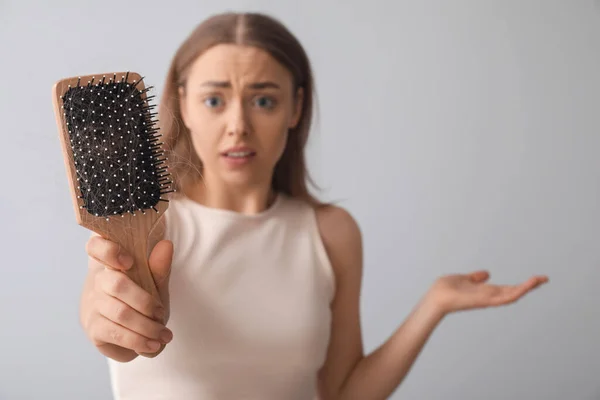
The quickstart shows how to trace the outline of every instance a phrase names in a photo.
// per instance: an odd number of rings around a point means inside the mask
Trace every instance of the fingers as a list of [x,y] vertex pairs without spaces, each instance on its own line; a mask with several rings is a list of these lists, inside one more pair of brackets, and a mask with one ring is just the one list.
[[488,292],[491,304],[492,305],[501,305],[513,303],[521,298],[527,293],[545,283],[548,282],[548,278],[544,276],[536,276],[531,278],[519,285],[515,286],[490,286]]
[[147,292],[135,283],[126,275],[119,271],[107,269],[99,273],[101,274],[96,281],[98,291],[118,300],[127,305],[139,313],[149,318],[155,319],[161,321],[164,317],[165,312],[163,306]]
[[117,324],[127,329],[148,339],[159,341],[166,344],[172,339],[172,334],[170,330],[159,323],[143,315],[128,305],[117,299],[108,295],[104,294],[99,296],[97,304],[97,312],[108,320]]
[[94,341],[97,346],[108,344],[113,344],[128,349],[132,350],[138,353],[155,353],[161,346],[160,341],[148,338],[140,334],[126,328],[103,316],[99,315],[97,321],[91,333]]
[[[82,321],[86,334],[103,354],[116,357],[116,359],[131,359],[131,352],[144,355],[153,355],[173,339],[173,334],[165,325],[168,318],[168,305],[155,298],[132,280],[125,272],[133,266],[133,260],[120,245],[97,235],[92,235],[86,244],[86,251],[89,256],[89,285],[86,283],[86,292],[82,299]],[[163,273],[162,278],[167,281],[172,257],[172,243],[165,241],[158,246],[153,255],[153,263],[159,266],[158,271]]]
[[534,287],[537,287],[541,285],[549,282],[549,278],[547,276],[543,275],[539,276],[536,276],[532,278],[536,280]]
[[476,271],[468,275],[469,279],[473,282],[475,283],[479,283],[487,281],[490,277],[489,271],[481,270],[480,271]]
[[545,283],[548,282],[548,278],[544,276],[534,276],[529,279],[521,284],[522,285],[516,286],[518,292],[524,294],[529,291],[536,288]]
[[114,242],[105,239],[97,235],[93,235],[86,244],[86,251],[88,255],[108,267],[113,269],[124,270],[130,269],[134,262],[133,258],[122,249],[120,245]]

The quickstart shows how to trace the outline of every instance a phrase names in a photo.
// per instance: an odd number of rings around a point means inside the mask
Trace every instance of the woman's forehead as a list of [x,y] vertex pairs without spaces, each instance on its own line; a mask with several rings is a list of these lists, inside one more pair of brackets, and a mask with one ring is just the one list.
[[264,50],[256,47],[226,44],[215,46],[205,52],[195,61],[190,73],[189,80],[199,84],[203,81],[228,81],[234,84],[251,83],[269,81],[273,81],[285,87],[285,83],[291,80],[291,75],[288,70]]

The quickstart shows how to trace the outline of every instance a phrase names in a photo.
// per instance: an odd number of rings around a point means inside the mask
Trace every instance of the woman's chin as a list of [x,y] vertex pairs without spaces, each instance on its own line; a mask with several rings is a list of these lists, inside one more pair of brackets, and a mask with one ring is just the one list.
[[246,188],[256,187],[264,184],[267,187],[271,185],[270,180],[270,174],[250,168],[247,169],[240,169],[223,171],[222,176],[223,181],[229,186],[237,187],[241,189]]

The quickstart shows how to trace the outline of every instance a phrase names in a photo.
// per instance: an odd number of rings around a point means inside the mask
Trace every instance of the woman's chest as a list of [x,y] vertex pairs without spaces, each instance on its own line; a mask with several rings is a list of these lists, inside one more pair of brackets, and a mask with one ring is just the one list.
[[281,253],[264,251],[260,254],[238,254],[212,253],[210,258],[199,257],[196,264],[188,262],[184,265],[175,265],[170,284],[171,300],[171,316],[169,324],[175,335],[186,343],[196,343],[199,355],[205,361],[222,362],[280,364],[284,363],[302,368],[317,368],[324,360],[329,341],[330,327],[330,312],[328,295],[317,266],[311,257],[288,257]]

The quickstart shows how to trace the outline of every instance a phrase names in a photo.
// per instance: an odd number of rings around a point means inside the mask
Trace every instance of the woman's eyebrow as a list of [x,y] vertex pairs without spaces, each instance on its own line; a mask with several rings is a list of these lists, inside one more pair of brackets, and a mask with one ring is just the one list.
[[[265,89],[267,88],[280,89],[280,87],[277,83],[270,81],[262,81],[260,82],[254,82],[248,85],[249,88],[254,89]],[[231,88],[231,83],[228,81],[207,81],[203,83],[202,82],[201,87],[225,88]]]

